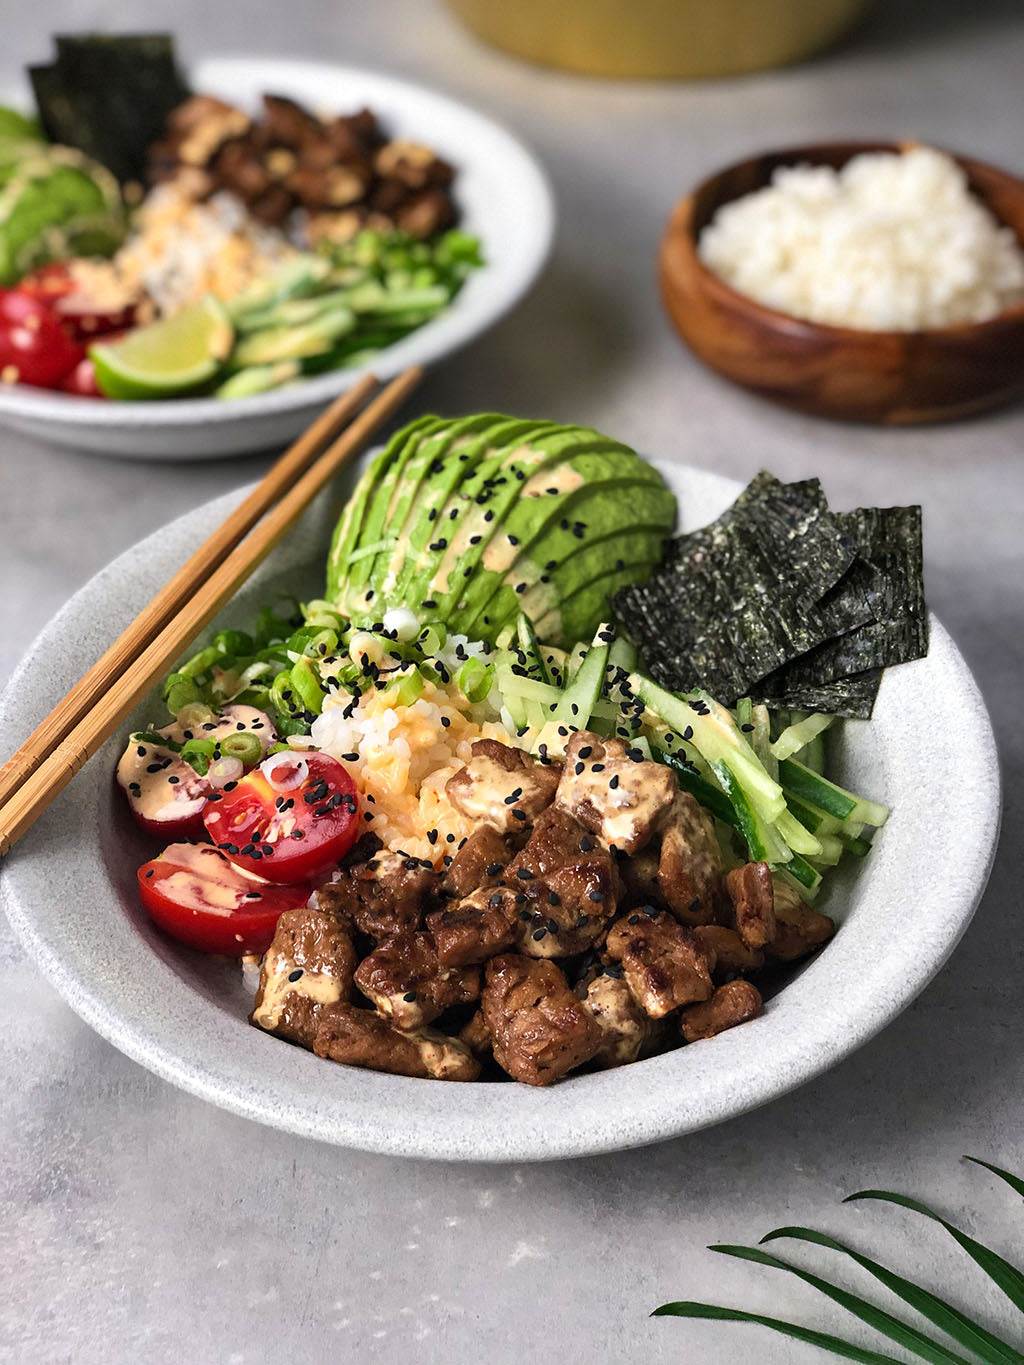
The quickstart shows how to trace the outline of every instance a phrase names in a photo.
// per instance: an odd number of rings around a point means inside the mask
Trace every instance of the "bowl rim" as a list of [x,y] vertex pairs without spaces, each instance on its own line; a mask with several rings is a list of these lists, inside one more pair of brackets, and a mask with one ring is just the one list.
[[[900,151],[924,145],[946,154],[971,176],[974,167],[1004,181],[1024,195],[1024,177],[985,161],[916,139],[889,141],[836,140],[770,150],[740,159],[706,176],[675,203],[662,238],[661,253],[663,259],[673,252],[683,252],[686,264],[701,281],[702,288],[736,310],[744,312],[777,332],[784,332],[791,337],[822,338],[849,345],[919,345],[942,340],[969,344],[1007,325],[1024,324],[1024,300],[984,320],[928,329],[891,330],[858,328],[818,322],[763,304],[731,286],[704,263],[698,251],[699,236],[694,229],[696,202],[705,193],[714,189],[725,177],[766,159],[794,166],[802,163],[821,164],[822,154],[831,149],[845,153],[843,163],[861,153],[876,151]],[[1011,229],[1024,252],[1024,237],[985,205],[1000,225]],[[736,200],[724,199],[717,207]]]
[[[215,424],[258,420],[329,402],[369,372],[384,381],[398,374],[405,364],[435,365],[494,326],[521,301],[540,275],[552,251],[556,219],[555,197],[549,174],[529,145],[503,121],[457,95],[414,80],[386,68],[298,57],[248,53],[239,55],[217,54],[187,63],[187,71],[202,80],[207,69],[244,79],[247,70],[271,67],[341,80],[381,82],[405,99],[427,103],[450,112],[504,144],[504,154],[517,162],[517,175],[532,194],[532,235],[512,277],[506,283],[499,307],[489,304],[484,322],[461,316],[456,301],[429,323],[388,346],[367,363],[306,377],[296,385],[225,402],[208,395],[186,395],[177,398],[107,401],[21,384],[0,384],[0,421],[5,415],[39,421],[81,424],[96,429],[127,426],[157,427],[169,421],[176,425]],[[436,342],[432,324],[448,322],[444,342]],[[429,355],[418,354],[427,339]],[[415,346],[417,354],[407,359],[408,347]]]
[[[955,811],[943,800],[900,806],[885,832],[898,849],[938,836],[929,815],[942,820],[948,866],[914,913],[888,897],[909,887],[899,857],[881,848],[871,870],[877,881],[865,921],[851,917],[826,951],[812,958],[760,1019],[693,1050],[685,1048],[620,1069],[575,1077],[554,1088],[445,1085],[347,1068],[323,1070],[320,1060],[261,1034],[219,1007],[210,1033],[210,1001],[174,965],[123,910],[110,862],[95,835],[112,794],[106,747],[81,779],[86,799],[75,803],[70,794],[31,831],[0,879],[0,901],[32,960],[80,1017],[126,1055],[179,1087],[234,1113],[306,1137],[395,1156],[486,1162],[529,1161],[580,1157],[648,1145],[733,1118],[811,1081],[874,1037],[915,999],[952,953],[980,901],[996,847],[1001,802],[998,760],[991,725],[976,683],[948,634],[933,618],[931,656],[883,678],[895,694],[890,714],[898,729],[907,696],[937,725],[966,729],[958,767],[961,797]],[[76,631],[88,652],[88,623],[101,618],[106,633],[163,568],[201,540],[208,519],[226,514],[248,490],[243,488],[211,501],[154,531],[91,578],[38,634],[0,698],[0,735],[14,741],[34,722],[40,691],[31,680],[42,671],[52,689],[61,641]],[[651,461],[700,505],[734,497],[738,482],[674,462]],[[880,951],[877,937],[864,944],[881,906],[908,914],[916,932]],[[89,933],[89,898],[101,898],[102,934]],[[54,872],[63,868],[69,889],[54,898]],[[86,937],[87,950],[61,936],[70,930]],[[408,1123],[380,1122],[405,1106]],[[880,771],[889,762],[884,745],[878,755]],[[56,910],[32,911],[41,901]]]

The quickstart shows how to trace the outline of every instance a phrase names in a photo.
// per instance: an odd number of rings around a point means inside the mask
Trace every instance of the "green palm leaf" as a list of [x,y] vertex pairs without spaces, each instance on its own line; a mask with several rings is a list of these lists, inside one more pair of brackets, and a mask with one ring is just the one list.
[[731,1245],[713,1245],[710,1250],[788,1272],[819,1291],[865,1323],[900,1346],[912,1351],[921,1359],[936,1365],[973,1365],[968,1359],[950,1350],[934,1339],[862,1298],[829,1283],[816,1275],[757,1248]]
[[[763,1239],[761,1244],[785,1237],[805,1241],[845,1254],[909,1306],[986,1365],[1024,1365],[1024,1353],[999,1338],[943,1299],[826,1234],[795,1226],[776,1229]],[[914,1327],[873,1304],[759,1248],[719,1244],[710,1250],[789,1272],[821,1292],[868,1325],[921,1359],[940,1365],[970,1365],[969,1361]],[[873,1365],[898,1365],[894,1358],[834,1336],[769,1316],[689,1301],[662,1304],[652,1315],[757,1324],[840,1357]],[[1024,1272],[937,1214],[933,1209],[909,1197],[882,1190],[865,1190],[850,1196],[845,1202],[868,1199],[895,1204],[925,1216],[943,1227],[1017,1308],[1024,1312]],[[979,1158],[965,1158],[993,1173],[1016,1193],[1024,1198],[1024,1179]]]
[[804,1227],[782,1227],[771,1232],[762,1239],[762,1244],[783,1238],[805,1241],[845,1254],[910,1306],[963,1347],[977,1355],[988,1365],[1024,1365],[1024,1354],[992,1334],[947,1302],[845,1244],[825,1234]]
[[896,1204],[921,1214],[942,1226],[967,1253],[985,1272],[1018,1309],[1024,1312],[1024,1274],[998,1254],[964,1233],[927,1206],[909,1197],[879,1190],[866,1190],[848,1196],[844,1203],[867,1199]]
[[806,1328],[794,1323],[768,1316],[701,1303],[681,1301],[665,1304],[654,1310],[650,1316],[673,1316],[685,1318],[748,1323],[764,1326],[783,1335],[829,1352],[837,1356],[869,1365],[904,1365],[897,1358],[857,1346],[838,1337]]
[[964,1159],[988,1170],[1006,1183],[1018,1194],[1024,1197],[1024,1180],[1005,1170],[981,1159],[966,1154]]

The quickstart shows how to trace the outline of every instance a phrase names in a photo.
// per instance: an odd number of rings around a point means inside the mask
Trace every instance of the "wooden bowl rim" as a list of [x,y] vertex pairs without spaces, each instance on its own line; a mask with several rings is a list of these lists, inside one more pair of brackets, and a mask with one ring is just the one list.
[[[752,163],[771,158],[786,164],[822,164],[829,149],[845,152],[843,163],[861,153],[875,151],[900,151],[925,144],[945,153],[971,176],[975,168],[1000,178],[1024,197],[1024,179],[1000,167],[932,144],[909,139],[895,142],[849,141],[839,140],[763,152],[735,162],[706,177],[676,203],[664,235],[662,249],[681,244],[704,289],[717,293],[739,310],[744,311],[777,331],[783,330],[792,335],[799,333],[848,344],[876,341],[880,344],[905,344],[911,340],[945,339],[972,342],[1008,323],[1024,322],[1024,301],[984,320],[936,328],[909,330],[862,329],[818,322],[765,305],[729,285],[703,262],[699,254],[693,224],[695,206],[699,196],[716,186],[721,180]],[[985,205],[1002,226],[1010,227],[1024,252],[1024,237]]]

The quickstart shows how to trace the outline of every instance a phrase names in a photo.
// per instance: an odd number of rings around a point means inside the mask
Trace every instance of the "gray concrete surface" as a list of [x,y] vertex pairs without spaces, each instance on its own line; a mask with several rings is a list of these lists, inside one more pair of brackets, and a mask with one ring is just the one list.
[[[196,0],[52,0],[5,14],[2,79],[45,54],[49,30],[98,26],[175,27],[187,54],[249,50],[323,57],[388,67],[451,91],[505,119],[533,144],[552,172],[562,216],[555,257],[538,290],[498,330],[431,376],[418,401],[444,411],[497,408],[596,424],[650,452],[747,478],[764,465],[786,477],[820,473],[835,504],[920,500],[925,506],[929,598],[975,667],[999,734],[1007,795],[1003,842],[988,894],[964,942],[940,977],[903,1018],[834,1072],[764,1110],[695,1137],[618,1157],[520,1169],[404,1164],[314,1145],[240,1121],[170,1088],[109,1048],[74,1017],[7,936],[0,944],[0,1265],[0,1360],[14,1362],[335,1362],[393,1360],[548,1365],[558,1362],[765,1362],[811,1360],[815,1353],[750,1328],[647,1319],[666,1297],[702,1297],[834,1326],[841,1319],[797,1281],[712,1256],[708,1241],[750,1241],[785,1221],[822,1226],[951,1291],[990,1324],[1003,1317],[999,1297],[963,1265],[949,1240],[899,1212],[837,1207],[844,1193],[878,1183],[918,1193],[1008,1251],[1021,1248],[1023,1219],[987,1176],[959,1162],[964,1151],[1022,1168],[1021,949],[1024,609],[1021,595],[1024,407],[947,428],[882,432],[810,421],[761,405],[707,374],[677,345],[660,312],[652,280],[654,246],[672,199],[702,173],[751,150],[833,135],[918,135],[1024,171],[1020,137],[1024,15],[1018,3],[886,3],[842,50],[796,70],[695,87],[609,85],[528,69],[480,48],[429,0],[203,4]],[[0,665],[6,672],[37,628],[88,576],[126,545],[182,511],[261,472],[264,459],[164,468],[91,459],[0,433]],[[947,783],[956,801],[956,735],[950,735]]]

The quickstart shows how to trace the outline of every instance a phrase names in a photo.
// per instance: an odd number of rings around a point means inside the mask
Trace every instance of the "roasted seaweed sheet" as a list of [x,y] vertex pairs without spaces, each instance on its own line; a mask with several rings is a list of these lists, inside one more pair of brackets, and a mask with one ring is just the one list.
[[30,68],[29,73],[44,130],[51,141],[78,148],[108,168],[121,183],[143,180],[148,146],[162,135],[168,114],[189,95],[188,87],[177,67],[172,36],[164,34],[98,35],[63,35],[56,38],[57,57],[52,64]]
[[762,472],[718,520],[673,542],[661,569],[645,586],[623,588],[613,599],[617,615],[638,644],[644,664],[658,683],[680,692],[702,685],[729,706],[745,694],[779,708],[826,711],[845,716],[870,717],[883,668],[927,653],[927,614],[924,600],[920,508],[862,508],[850,513],[831,513],[817,479],[785,484]]

